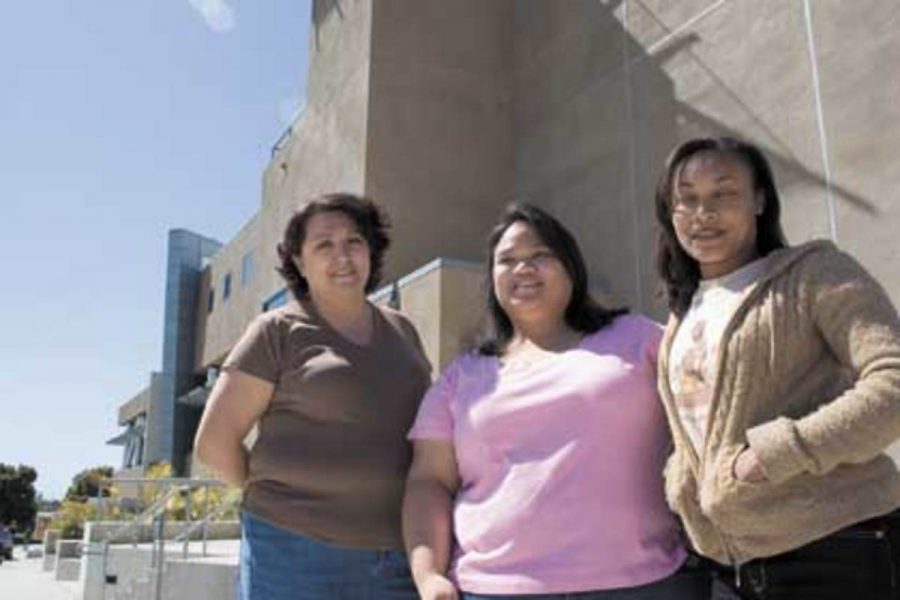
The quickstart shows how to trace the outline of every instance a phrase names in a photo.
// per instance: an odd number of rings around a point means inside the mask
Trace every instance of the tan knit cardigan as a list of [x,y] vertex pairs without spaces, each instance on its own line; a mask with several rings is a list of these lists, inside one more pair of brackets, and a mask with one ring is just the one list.
[[[766,274],[748,290],[725,328],[721,343],[704,447],[695,451],[679,419],[668,378],[668,358],[679,318],[670,318],[659,357],[660,391],[673,433],[674,451],[665,468],[666,496],[671,508],[681,517],[690,540],[698,552],[722,563],[735,564],[788,551],[852,524],[888,512],[900,505],[900,472],[883,450],[900,436],[900,323],[896,309],[879,284],[855,261],[829,242],[818,241],[770,253]],[[736,456],[749,444],[758,455],[769,480],[758,483],[737,482],[732,471]]]

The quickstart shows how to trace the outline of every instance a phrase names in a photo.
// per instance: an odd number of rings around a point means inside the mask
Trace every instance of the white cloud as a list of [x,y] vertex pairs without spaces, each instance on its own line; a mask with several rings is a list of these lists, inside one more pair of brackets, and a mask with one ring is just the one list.
[[235,27],[235,14],[233,9],[229,5],[226,0],[188,0],[191,6],[199,12],[209,27],[213,30],[219,32],[227,32],[231,30]]

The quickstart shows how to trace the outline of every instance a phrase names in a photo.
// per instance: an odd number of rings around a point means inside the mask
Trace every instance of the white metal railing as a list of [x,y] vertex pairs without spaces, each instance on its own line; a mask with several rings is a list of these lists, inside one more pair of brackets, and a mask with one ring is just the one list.
[[191,536],[197,527],[203,527],[203,552],[206,556],[206,540],[208,523],[230,507],[234,498],[227,495],[195,523],[191,517],[192,509],[190,492],[196,489],[220,488],[226,486],[222,481],[210,479],[169,478],[118,478],[104,480],[101,485],[126,484],[152,485],[167,488],[165,492],[132,520],[124,524],[105,536],[102,542],[101,568],[103,575],[104,586],[109,582],[108,563],[110,544],[130,533],[133,546],[137,545],[136,529],[147,524],[152,524],[153,529],[151,557],[149,571],[152,577],[152,582],[149,588],[152,600],[162,600],[166,544],[166,516],[167,506],[172,499],[184,494],[186,525],[183,531],[176,536],[173,541],[184,541],[184,557],[187,558],[188,546]]

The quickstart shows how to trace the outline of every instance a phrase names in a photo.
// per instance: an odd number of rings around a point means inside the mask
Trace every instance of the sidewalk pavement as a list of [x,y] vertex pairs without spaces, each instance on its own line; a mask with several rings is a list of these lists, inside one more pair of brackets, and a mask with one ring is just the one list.
[[52,572],[46,572],[42,570],[42,558],[36,558],[26,559],[21,548],[16,548],[13,561],[4,561],[0,567],[0,598],[4,599],[27,600],[80,600],[81,594],[79,582],[75,581],[69,582],[56,581]]

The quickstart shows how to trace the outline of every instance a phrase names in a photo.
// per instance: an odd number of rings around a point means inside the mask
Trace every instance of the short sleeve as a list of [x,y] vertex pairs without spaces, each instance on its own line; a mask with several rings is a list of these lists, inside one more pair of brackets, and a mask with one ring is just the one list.
[[662,325],[649,319],[642,319],[644,325],[643,330],[644,343],[643,344],[643,355],[655,373],[657,367],[659,356],[659,352],[664,330]]
[[657,322],[645,316],[638,314],[629,314],[620,317],[624,327],[620,330],[620,334],[623,338],[623,346],[628,347],[634,358],[641,361],[652,369],[656,373],[660,346],[664,330],[663,326]]
[[253,321],[229,354],[222,366],[223,370],[236,370],[262,379],[275,384],[279,380],[280,350],[277,322],[270,317],[262,316]]
[[428,439],[452,440],[453,434],[453,417],[450,404],[455,400],[458,391],[459,371],[459,361],[457,360],[449,366],[429,388],[424,397],[413,425],[408,435],[409,440]]

